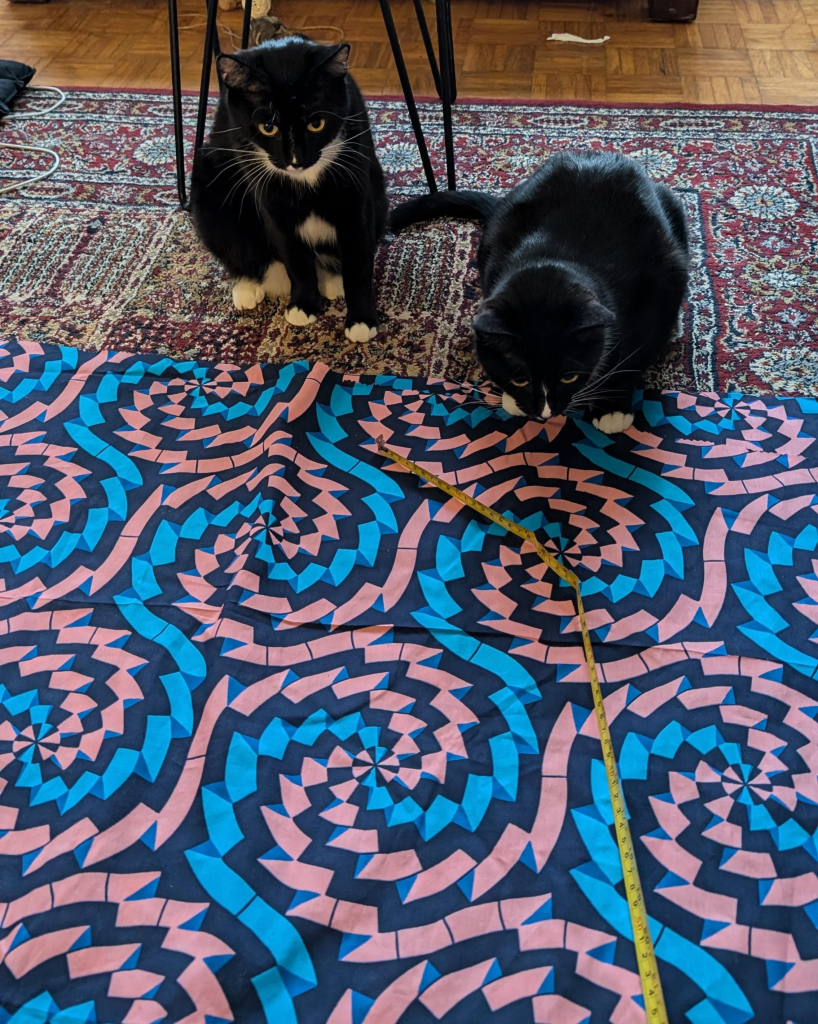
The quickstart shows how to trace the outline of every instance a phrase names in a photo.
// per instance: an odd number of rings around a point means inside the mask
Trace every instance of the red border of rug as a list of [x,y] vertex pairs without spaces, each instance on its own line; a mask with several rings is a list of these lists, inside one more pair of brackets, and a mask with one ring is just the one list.
[[[785,113],[803,113],[818,114],[818,106],[804,105],[728,104],[705,104],[678,102],[630,102],[579,100],[556,100],[521,98],[492,98],[459,96],[454,108],[459,104],[495,106],[578,107],[606,109],[667,109],[770,112]],[[172,95],[170,88],[136,87],[59,86],[64,91],[125,93],[129,92],[161,95]],[[365,95],[366,100],[404,101],[403,95],[399,94]],[[440,103],[437,96],[415,96],[416,103]],[[198,90],[185,89],[181,92],[186,96],[199,96]],[[210,96],[218,96],[217,92],[211,91]]]

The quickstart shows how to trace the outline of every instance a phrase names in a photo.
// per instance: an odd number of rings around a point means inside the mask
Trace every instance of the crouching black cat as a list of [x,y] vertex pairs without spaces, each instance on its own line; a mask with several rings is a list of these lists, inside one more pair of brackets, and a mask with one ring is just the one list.
[[484,301],[474,323],[477,356],[488,375],[503,390],[503,405],[508,413],[544,420],[573,408],[587,407],[596,427],[609,434],[628,429],[633,422],[632,395],[643,374],[670,339],[686,289],[689,271],[687,226],[681,201],[668,187],[652,182],[638,162],[619,155],[592,152],[553,154],[537,172],[500,199],[477,192],[439,193],[411,200],[392,211],[393,230],[433,216],[472,216],[486,221],[478,258]]
[[323,306],[321,295],[330,300],[347,296],[346,337],[357,343],[375,336],[378,322],[373,283],[375,251],[385,227],[388,206],[382,170],[377,159],[365,104],[347,69],[349,46],[318,45],[302,36],[288,36],[219,58],[221,97],[211,133],[195,158],[191,194],[192,213],[200,238],[234,278],[233,297],[237,309],[252,309],[267,297],[288,296],[286,319],[297,326],[313,322]]

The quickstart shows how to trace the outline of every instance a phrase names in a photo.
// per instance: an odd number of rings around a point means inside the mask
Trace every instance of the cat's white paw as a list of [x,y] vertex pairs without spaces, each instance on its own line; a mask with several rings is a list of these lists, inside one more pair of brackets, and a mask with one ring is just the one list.
[[269,265],[262,283],[263,290],[270,298],[285,297],[290,296],[291,288],[290,278],[284,265],[281,261],[275,261]]
[[600,417],[592,420],[593,424],[597,429],[606,434],[613,434],[625,431],[632,426],[634,419],[633,412],[616,412],[608,413]]
[[358,322],[349,327],[345,328],[345,337],[351,341],[358,343],[367,341],[375,338],[377,331],[377,327],[371,326],[363,322]]
[[525,416],[525,414],[520,408],[514,398],[504,392],[502,395],[502,407],[507,414],[519,417]]
[[321,295],[331,301],[344,297],[344,290],[343,279],[341,275],[328,272],[322,268],[318,268],[317,272],[318,282],[318,289]]
[[285,318],[291,324],[297,326],[304,326],[315,321],[317,317],[313,314],[309,314],[304,310],[297,306],[289,306],[285,312]]
[[256,308],[264,299],[265,293],[261,285],[256,281],[250,279],[242,278],[236,281],[233,287],[232,294],[235,308],[239,310],[247,310]]

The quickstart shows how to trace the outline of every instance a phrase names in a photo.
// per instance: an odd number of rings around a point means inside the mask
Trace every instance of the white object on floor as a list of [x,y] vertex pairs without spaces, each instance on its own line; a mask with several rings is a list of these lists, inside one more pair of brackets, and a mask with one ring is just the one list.
[[[0,148],[47,155],[53,158],[53,162],[49,168],[27,179],[17,181],[0,188],[0,195],[6,194],[50,177],[58,170],[61,164],[59,154],[50,148],[21,144],[14,144],[2,142]],[[0,120],[8,120],[34,118],[49,114],[63,104],[66,99],[65,93],[57,87],[35,87],[27,86],[24,96],[33,92],[48,93],[57,97],[50,107],[28,111],[12,111],[5,115],[0,116]]]
[[6,149],[50,155],[53,159],[53,163],[49,168],[36,174],[30,178],[18,181],[0,188],[0,196],[45,179],[54,174],[60,166],[60,157],[53,149],[36,146],[12,144],[3,142],[0,146],[0,150]]
[[574,43],[598,45],[605,44],[611,37],[607,35],[603,37],[594,39],[588,39],[569,33],[555,33],[547,37],[547,41],[554,41]]

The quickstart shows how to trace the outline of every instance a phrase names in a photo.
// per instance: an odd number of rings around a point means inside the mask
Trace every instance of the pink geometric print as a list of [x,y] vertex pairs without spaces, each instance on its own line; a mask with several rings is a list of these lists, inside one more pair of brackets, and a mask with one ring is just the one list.
[[569,592],[529,548],[381,458],[375,438],[531,528],[581,578],[671,1021],[808,1021],[816,989],[818,898],[818,679],[815,400],[646,393],[630,432],[610,439],[579,419],[520,424],[479,390],[438,380],[342,377],[317,364],[237,367],[9,342],[0,358],[0,1021],[132,1024],[262,1020],[341,1024],[441,1021],[643,1022],[645,1018],[580,633]]

